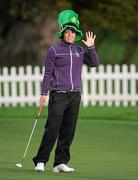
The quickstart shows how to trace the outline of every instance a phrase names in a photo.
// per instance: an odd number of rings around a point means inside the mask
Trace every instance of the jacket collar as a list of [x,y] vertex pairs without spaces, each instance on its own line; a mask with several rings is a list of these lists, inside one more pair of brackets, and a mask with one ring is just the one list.
[[75,43],[71,44],[73,43],[66,42],[66,41],[62,39],[61,41],[61,45],[67,46],[71,45],[75,45]]

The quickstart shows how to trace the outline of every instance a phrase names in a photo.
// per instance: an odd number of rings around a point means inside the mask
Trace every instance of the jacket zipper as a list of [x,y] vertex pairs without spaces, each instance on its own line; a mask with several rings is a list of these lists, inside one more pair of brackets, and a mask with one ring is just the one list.
[[57,84],[59,84],[59,78],[57,73]]
[[74,85],[73,86],[72,73],[72,61],[73,63],[72,58],[72,54],[71,47],[72,45],[69,46],[70,52],[70,63],[71,61],[70,66],[70,72],[71,86],[71,91],[73,91]]

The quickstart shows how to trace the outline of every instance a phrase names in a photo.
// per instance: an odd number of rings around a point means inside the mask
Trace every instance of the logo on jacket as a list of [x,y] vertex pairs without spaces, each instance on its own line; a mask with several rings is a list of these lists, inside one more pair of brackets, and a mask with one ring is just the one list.
[[79,59],[80,56],[78,52],[76,52],[76,55]]

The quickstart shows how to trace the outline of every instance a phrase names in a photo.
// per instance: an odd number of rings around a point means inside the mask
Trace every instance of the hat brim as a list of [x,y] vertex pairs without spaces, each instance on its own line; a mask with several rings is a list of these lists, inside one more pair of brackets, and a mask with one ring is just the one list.
[[57,37],[60,38],[61,38],[63,34],[66,29],[71,29],[75,31],[76,32],[76,36],[75,40],[78,41],[82,39],[83,35],[82,31],[80,30],[76,27],[72,25],[67,25],[63,27],[63,29],[58,32],[57,33]]

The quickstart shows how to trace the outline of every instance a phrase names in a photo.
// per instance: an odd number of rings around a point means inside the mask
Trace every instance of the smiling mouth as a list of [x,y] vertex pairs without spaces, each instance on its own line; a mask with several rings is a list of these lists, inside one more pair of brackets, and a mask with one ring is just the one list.
[[72,38],[67,38],[70,40],[74,39],[71,37]]

